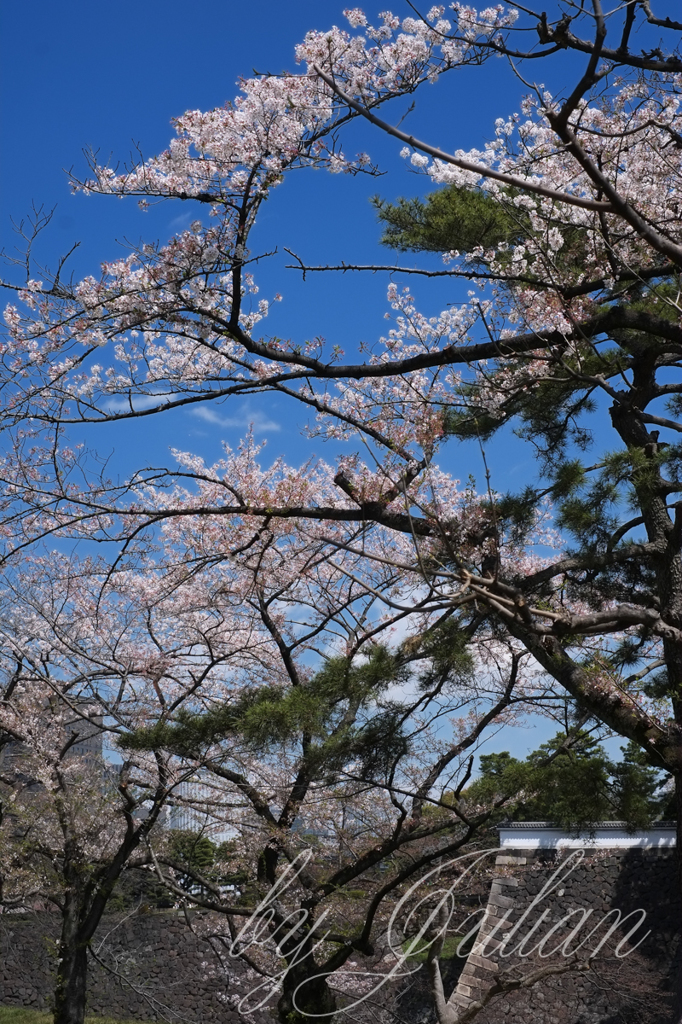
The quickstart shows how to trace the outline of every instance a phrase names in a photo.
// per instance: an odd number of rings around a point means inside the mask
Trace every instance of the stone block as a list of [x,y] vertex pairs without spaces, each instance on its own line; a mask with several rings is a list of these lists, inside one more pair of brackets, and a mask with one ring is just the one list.
[[457,987],[457,992],[470,1000],[478,1000],[488,991],[490,984],[490,980],[481,980],[474,978],[468,978],[465,983],[460,980]]
[[468,958],[467,963],[471,963],[475,966],[490,972],[495,973],[499,970],[499,965],[494,961],[490,959],[472,952]]
[[458,991],[455,991],[448,1001],[449,1005],[454,1004],[466,1008],[468,1008],[474,1000],[473,999],[462,994]]
[[520,880],[518,878],[507,876],[496,876],[491,886],[501,886],[511,888],[518,888],[520,884]]
[[517,904],[514,898],[493,893],[489,898],[489,907],[504,908],[512,908]]

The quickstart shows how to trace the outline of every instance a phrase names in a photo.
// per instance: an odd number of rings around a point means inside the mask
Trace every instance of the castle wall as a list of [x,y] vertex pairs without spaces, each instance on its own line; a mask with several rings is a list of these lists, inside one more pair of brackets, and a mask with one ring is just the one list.
[[[581,959],[580,969],[547,976],[532,987],[503,993],[476,1016],[477,1024],[605,1024],[645,1024],[668,1020],[682,924],[674,849],[629,849],[602,850],[505,850],[496,860],[496,872],[479,936],[450,1001],[460,1016],[503,978],[522,979],[536,971],[570,966],[574,952]],[[615,910],[630,920],[620,924],[594,958],[588,958],[617,920]],[[627,942],[620,942],[641,921],[640,908],[647,916]],[[569,934],[583,921],[582,928],[569,942]]]

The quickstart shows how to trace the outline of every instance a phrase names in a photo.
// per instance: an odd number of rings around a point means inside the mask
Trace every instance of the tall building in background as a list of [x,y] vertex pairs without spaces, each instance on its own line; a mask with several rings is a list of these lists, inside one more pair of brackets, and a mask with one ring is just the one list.
[[73,706],[78,708],[84,717],[74,713],[73,719],[66,723],[65,730],[67,734],[79,736],[77,740],[70,749],[69,753],[75,756],[96,758],[101,759],[103,755],[103,718],[100,707],[86,698],[80,698],[70,702]]
[[184,781],[176,787],[168,818],[168,828],[201,833],[215,843],[222,843],[236,836],[236,830],[222,819],[220,804],[220,791],[217,787],[215,778],[206,773],[199,772],[191,778]]
[[[63,742],[66,743],[71,736],[77,736],[76,740],[69,748],[65,757],[82,757],[101,762],[103,754],[103,718],[100,708],[87,697],[69,698],[70,714],[63,727]],[[28,751],[27,745],[11,737],[0,748],[0,772],[23,775],[22,765],[26,766]],[[45,727],[49,726],[49,707],[45,707]]]

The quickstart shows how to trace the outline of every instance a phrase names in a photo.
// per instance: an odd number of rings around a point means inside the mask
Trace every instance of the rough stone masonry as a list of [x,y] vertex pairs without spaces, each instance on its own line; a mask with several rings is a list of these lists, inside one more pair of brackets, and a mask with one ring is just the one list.
[[[542,912],[547,913],[537,932],[540,937],[571,909],[591,909],[596,920],[618,909],[623,916],[641,907],[646,911],[646,925],[632,938],[633,943],[649,929],[650,933],[633,954],[621,959],[612,956],[595,961],[588,971],[549,977],[530,990],[511,991],[493,1002],[476,1017],[477,1024],[658,1024],[666,1019],[670,1004],[674,965],[682,918],[682,910],[677,901],[675,850],[641,849],[587,850],[579,864],[524,920],[522,932],[527,934]],[[166,911],[105,918],[93,945],[109,969],[91,963],[87,1012],[134,1020],[164,1019],[189,1024],[245,1024],[235,1005],[252,985],[238,961],[230,964],[228,975],[215,968],[215,955],[209,943],[194,935],[179,912]],[[537,966],[518,955],[505,960],[481,945],[503,913],[509,910],[508,929],[512,929],[572,851],[537,850],[499,854],[478,942],[463,967],[451,1001],[462,1010],[479,998],[502,973],[511,967],[519,976]],[[13,915],[0,915],[0,1004],[48,1009],[52,992],[58,917],[54,914]],[[413,1024],[427,1024],[435,1019],[424,979],[411,979],[410,992],[385,992],[378,1018],[388,1024],[396,1019],[388,1007]],[[251,1016],[254,1024],[273,1024],[270,1013],[262,1011]]]

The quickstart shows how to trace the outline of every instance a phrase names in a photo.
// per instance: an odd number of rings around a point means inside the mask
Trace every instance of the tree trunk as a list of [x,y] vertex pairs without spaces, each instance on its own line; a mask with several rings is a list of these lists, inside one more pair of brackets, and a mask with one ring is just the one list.
[[59,958],[55,991],[54,1024],[83,1024],[85,1015],[87,972],[87,943],[82,941],[80,934],[77,907],[68,905],[64,910],[62,921],[62,931],[59,946]]
[[309,1024],[316,1016],[335,1013],[337,1008],[335,996],[328,985],[326,977],[314,977],[319,971],[312,957],[290,967],[283,981],[283,991],[278,1003],[278,1018],[281,1024]]
[[[674,775],[676,803],[676,854],[677,864],[678,898],[682,907],[682,772],[677,771]],[[682,1024],[682,933],[676,937],[677,945],[675,954],[674,981],[674,1008],[670,1024]]]

